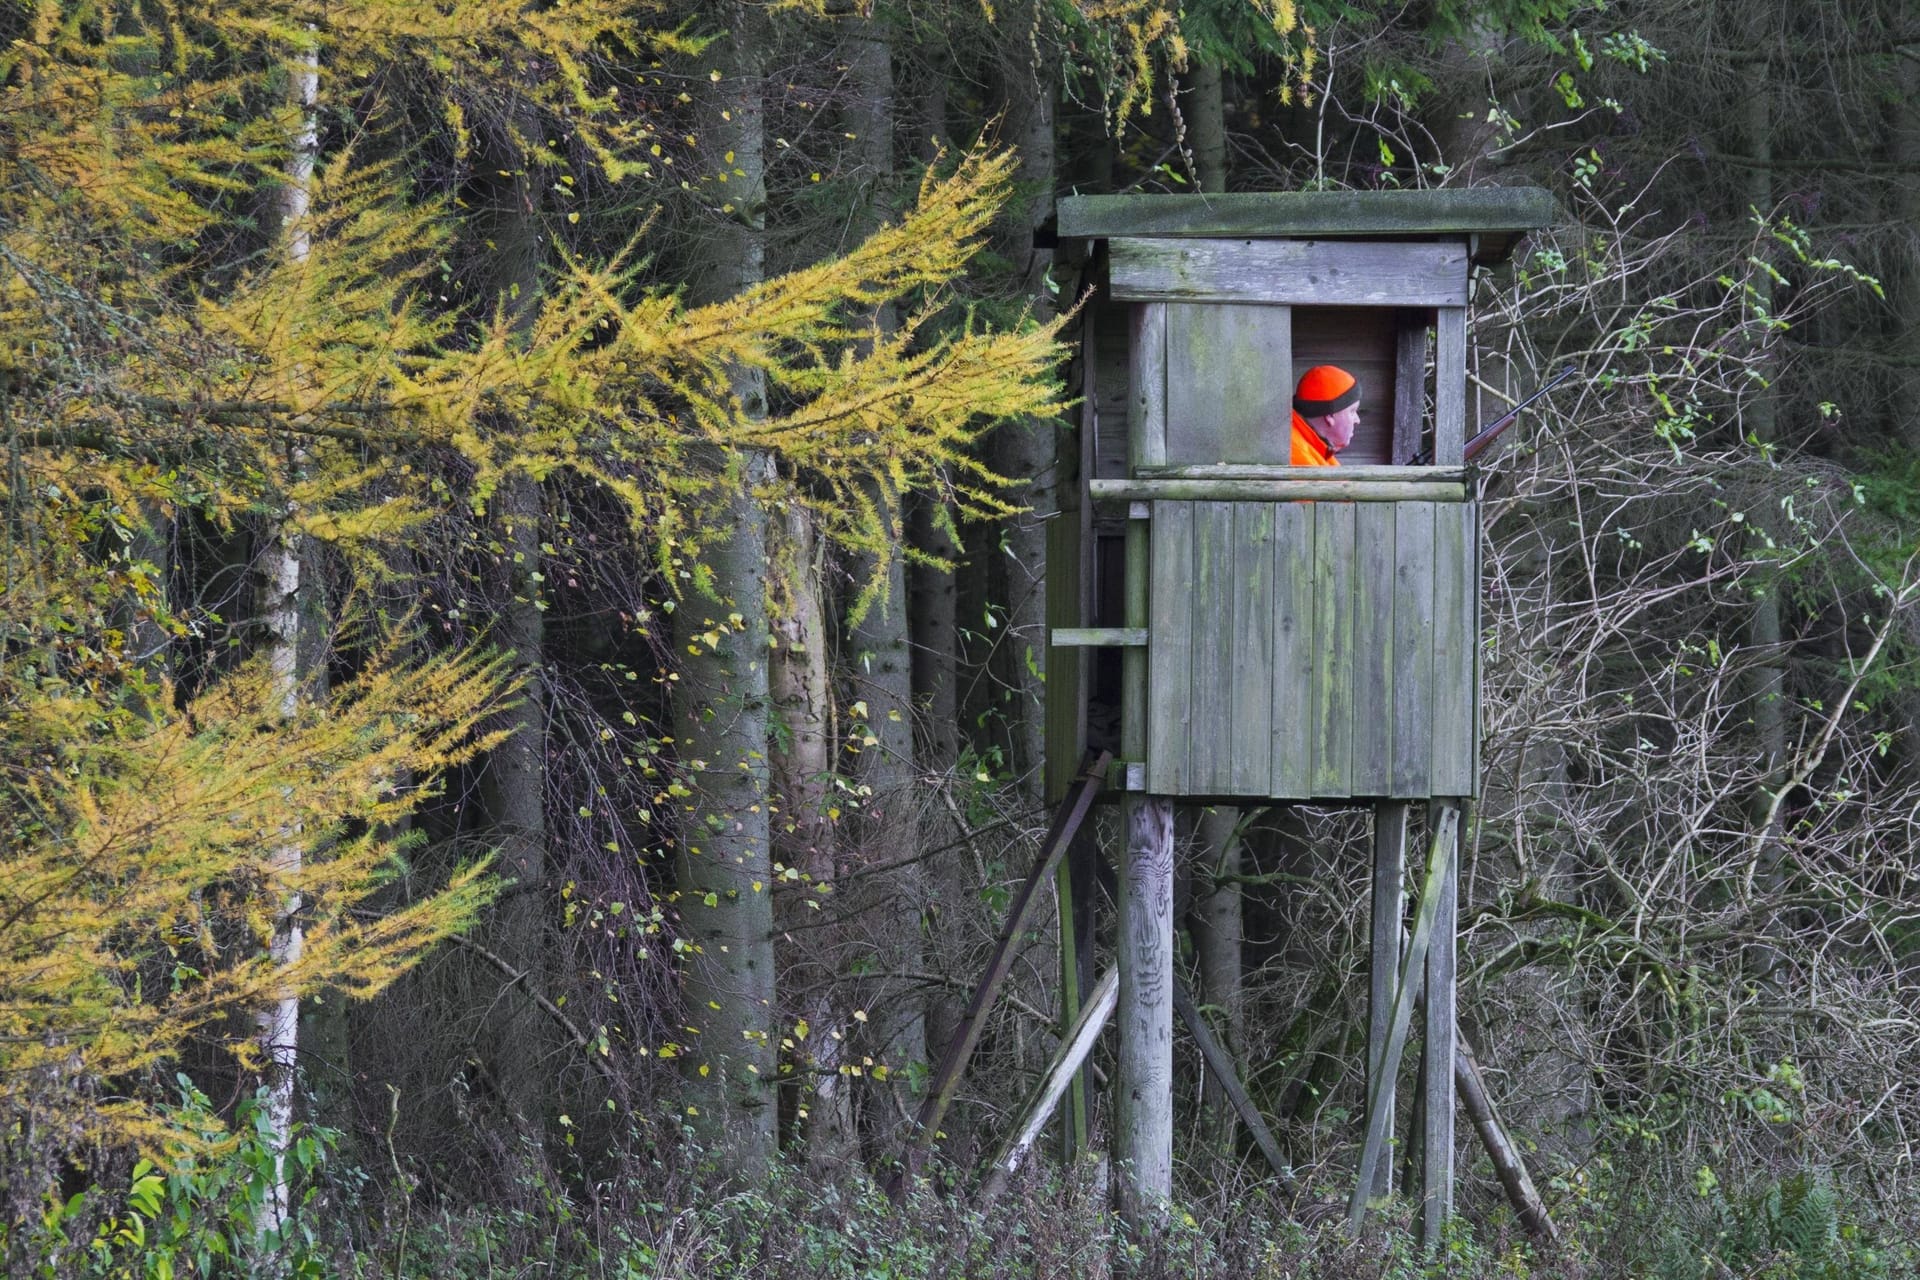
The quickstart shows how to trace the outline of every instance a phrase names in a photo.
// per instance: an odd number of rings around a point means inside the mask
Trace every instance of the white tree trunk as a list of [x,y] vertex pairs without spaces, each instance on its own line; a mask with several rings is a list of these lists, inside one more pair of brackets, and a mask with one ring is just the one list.
[[[290,1203],[284,1157],[291,1138],[299,1042],[299,1002],[294,992],[286,989],[255,1013],[256,1035],[266,1068],[268,1129],[275,1151],[273,1183],[259,1208],[256,1225],[262,1233],[277,1236],[285,1224]],[[302,610],[299,602],[302,574],[301,538],[284,518],[274,532],[261,569],[260,609],[266,635],[272,695],[280,716],[291,720],[298,705]],[[306,219],[319,144],[317,114],[318,46],[310,43],[298,56],[293,75],[293,94],[301,115],[288,164],[282,211],[289,259],[296,267],[308,259],[312,245]],[[270,892],[281,894],[269,949],[276,966],[289,967],[299,962],[303,945],[298,894],[281,888],[301,871],[302,848],[298,826],[288,826],[269,858]],[[298,450],[289,444],[289,474],[297,476],[301,461]]]

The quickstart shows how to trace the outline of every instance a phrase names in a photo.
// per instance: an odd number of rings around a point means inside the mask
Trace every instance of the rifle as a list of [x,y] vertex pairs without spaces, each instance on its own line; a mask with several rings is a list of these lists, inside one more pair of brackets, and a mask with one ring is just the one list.
[[[1569,364],[1531,394],[1478,432],[1466,443],[1463,453],[1464,461],[1471,462],[1494,443],[1518,418],[1523,411],[1576,372],[1575,365]],[[1430,444],[1415,453],[1408,465],[1431,465],[1433,450]]]

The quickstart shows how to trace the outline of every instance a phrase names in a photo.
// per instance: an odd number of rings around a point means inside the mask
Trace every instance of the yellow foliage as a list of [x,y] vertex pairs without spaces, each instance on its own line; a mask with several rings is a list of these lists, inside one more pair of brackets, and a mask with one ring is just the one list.
[[[377,916],[359,911],[398,865],[394,826],[450,766],[491,744],[476,726],[498,701],[503,671],[500,661],[465,657],[409,666],[383,661],[327,702],[285,721],[270,680],[258,670],[227,679],[176,713],[164,685],[135,707],[108,708],[78,691],[27,684],[15,663],[0,686],[0,738],[7,746],[0,783],[13,821],[0,848],[0,1088],[12,1095],[38,1077],[122,1078],[175,1054],[187,1036],[217,1037],[246,1063],[257,1048],[251,1036],[234,1034],[226,1021],[288,992],[305,994],[327,984],[365,995],[387,984],[435,941],[465,926],[494,891],[479,865],[461,872],[444,892]],[[297,896],[306,930],[304,952],[289,966],[267,952],[276,910]],[[154,1117],[136,1097],[70,1120],[155,1139]],[[292,832],[305,856],[291,871],[274,857]]]
[[[468,91],[435,114],[462,148],[488,93],[522,93],[567,118],[610,177],[622,176],[636,118],[596,91],[584,70],[597,48],[647,45],[632,5],[603,0],[444,5],[406,0],[100,7],[83,0],[42,0],[0,12],[0,448],[7,450],[7,520],[0,532],[0,782],[13,820],[0,838],[0,1088],[52,1077],[125,1078],[176,1052],[186,1036],[218,1036],[245,1059],[252,1042],[226,1030],[226,1015],[325,982],[370,992],[479,908],[488,883],[469,871],[440,896],[382,917],[357,912],[394,862],[390,826],[446,767],[489,744],[475,734],[505,675],[491,660],[389,661],[283,723],[264,674],[249,671],[201,692],[185,712],[127,653],[126,617],[173,627],[153,567],[102,549],[131,542],[145,520],[188,510],[226,526],[267,512],[346,551],[349,566],[374,575],[378,553],[448,499],[437,462],[454,449],[470,464],[477,505],[508,475],[573,471],[610,487],[664,563],[699,556],[705,518],[737,482],[746,452],[772,453],[781,464],[768,499],[809,503],[822,530],[885,563],[898,550],[903,496],[935,486],[976,512],[1005,509],[970,446],[994,420],[1059,412],[1057,321],[999,333],[948,320],[947,286],[961,274],[1008,190],[1012,160],[979,152],[924,184],[914,209],[846,255],[705,307],[636,284],[638,245],[614,263],[565,259],[528,318],[459,314],[428,274],[460,213],[413,197],[396,164],[337,149],[313,176],[302,255],[273,251],[284,229],[246,227],[235,209],[270,207],[300,121],[273,86],[296,48],[319,46],[323,93],[394,62]],[[289,967],[267,954],[274,915],[291,894],[301,899],[306,947]],[[89,1113],[87,1124],[151,1136],[153,1117],[135,1100]],[[756,417],[734,399],[739,368],[764,370],[777,411]],[[908,317],[892,334],[874,329],[874,309],[894,301]],[[290,830],[299,832],[299,870],[272,861]],[[538,138],[520,138],[530,164],[546,153]]]

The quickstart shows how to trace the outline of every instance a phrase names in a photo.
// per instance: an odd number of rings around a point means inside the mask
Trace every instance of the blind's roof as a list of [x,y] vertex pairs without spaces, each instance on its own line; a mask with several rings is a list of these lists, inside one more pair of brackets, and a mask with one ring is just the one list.
[[1058,201],[1058,230],[1062,237],[1108,238],[1137,236],[1208,238],[1415,238],[1464,235],[1477,238],[1475,262],[1503,261],[1523,232],[1549,223],[1555,214],[1551,194],[1536,187],[1484,187],[1411,191],[1347,191],[1166,195],[1074,196]]

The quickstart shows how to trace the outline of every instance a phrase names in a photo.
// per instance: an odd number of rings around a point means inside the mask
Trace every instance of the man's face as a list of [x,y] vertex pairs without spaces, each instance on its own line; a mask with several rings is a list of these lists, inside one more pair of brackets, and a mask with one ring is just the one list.
[[1360,407],[1356,404],[1320,419],[1319,433],[1331,450],[1338,452],[1348,446],[1360,421]]

